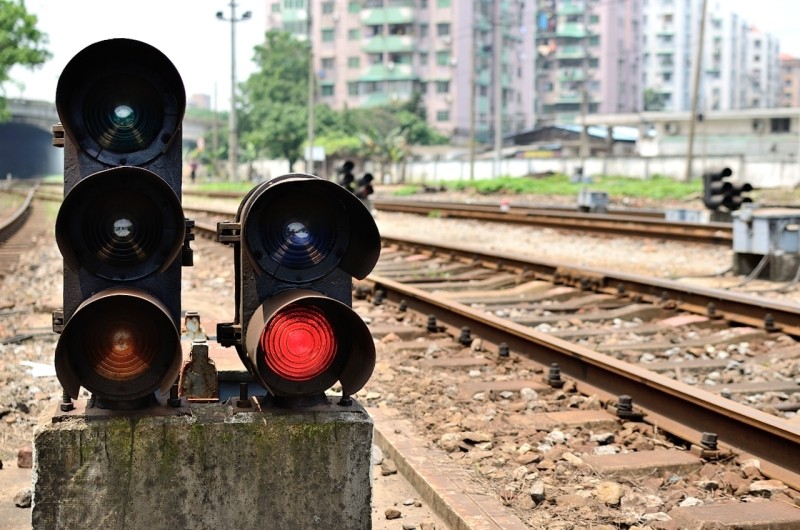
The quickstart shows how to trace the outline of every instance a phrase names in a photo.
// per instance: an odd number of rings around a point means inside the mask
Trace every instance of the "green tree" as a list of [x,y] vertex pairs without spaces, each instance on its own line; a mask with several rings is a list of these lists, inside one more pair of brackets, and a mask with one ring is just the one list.
[[302,146],[306,139],[308,113],[307,108],[308,71],[310,52],[308,43],[299,41],[287,32],[271,30],[265,34],[265,44],[255,47],[254,59],[260,70],[252,75],[241,85],[242,98],[241,129],[244,142],[251,143],[257,152],[272,157],[282,157],[289,161],[290,171],[297,160],[302,159]]
[[[35,15],[28,13],[23,0],[0,0],[0,87],[11,80],[9,72],[13,66],[19,65],[33,68],[44,63],[51,55],[44,47],[47,43],[47,36],[36,28],[38,20]],[[2,91],[0,95],[0,122],[8,118],[7,103]]]

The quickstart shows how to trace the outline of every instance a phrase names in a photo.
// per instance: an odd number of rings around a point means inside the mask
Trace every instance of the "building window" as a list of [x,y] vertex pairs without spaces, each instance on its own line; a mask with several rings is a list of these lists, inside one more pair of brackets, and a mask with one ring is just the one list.
[[436,24],[437,36],[441,37],[450,35],[450,31],[451,25],[448,23],[440,23]]
[[330,14],[334,12],[334,2],[330,1],[327,1],[322,3],[321,8],[322,6],[322,13],[325,14]]
[[421,23],[419,26],[419,37],[422,38],[427,38],[429,35],[429,25],[426,23]]
[[348,12],[353,13],[359,13],[361,9],[361,2],[359,1],[350,1],[348,5]]
[[321,67],[326,70],[332,70],[334,67],[334,59],[332,58],[322,58],[321,61]]
[[447,110],[441,110],[436,112],[436,118],[437,122],[446,122],[450,120],[450,112]]
[[332,84],[325,84],[320,87],[321,89],[321,96],[324,97],[330,97],[334,95],[334,85]]
[[786,133],[790,132],[790,118],[771,118],[771,133]]
[[348,39],[351,40],[359,40],[361,36],[360,29],[350,29],[348,32]]
[[355,56],[357,57],[349,57],[348,60],[348,68],[359,68],[360,66],[360,57]]
[[271,10],[273,13],[280,12],[281,10],[281,3],[279,2],[273,2],[271,6]]
[[599,16],[597,15],[590,15],[589,18],[589,23],[591,24],[595,24],[599,23]]
[[357,96],[359,93],[358,86],[358,82],[348,82],[347,87],[348,85],[348,95],[351,96]]
[[419,57],[419,62],[420,66],[426,66],[428,65],[429,55],[427,52],[420,52]]
[[284,8],[287,9],[298,9],[305,8],[305,0],[284,0]]
[[436,54],[436,63],[441,66],[445,66],[449,64],[450,55],[450,51],[437,51]]
[[333,42],[334,38],[334,29],[330,28],[326,28],[321,30],[321,38],[322,42]]
[[451,0],[437,0],[437,7],[442,8],[446,8],[451,7]]
[[449,93],[450,89],[450,82],[448,81],[436,81],[436,93],[443,94]]

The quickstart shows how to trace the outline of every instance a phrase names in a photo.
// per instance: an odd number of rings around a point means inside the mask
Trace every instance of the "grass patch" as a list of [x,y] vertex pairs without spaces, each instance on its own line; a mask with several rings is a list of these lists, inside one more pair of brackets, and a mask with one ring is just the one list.
[[395,190],[393,193],[394,196],[404,197],[414,195],[420,191],[420,187],[412,185],[407,185],[409,186],[404,186]]
[[459,191],[472,190],[481,194],[491,194],[495,193],[516,194],[555,195],[576,196],[582,187],[607,192],[610,197],[637,197],[655,199],[686,199],[703,192],[701,180],[682,182],[666,177],[656,176],[646,180],[617,176],[595,176],[592,183],[572,183],[567,175],[556,174],[538,178],[521,177],[517,178],[504,177],[496,179],[469,181],[458,181],[447,184],[451,189]]
[[252,182],[233,182],[221,181],[219,182],[202,182],[191,186],[191,189],[203,192],[234,192],[244,194],[254,187],[256,184]]

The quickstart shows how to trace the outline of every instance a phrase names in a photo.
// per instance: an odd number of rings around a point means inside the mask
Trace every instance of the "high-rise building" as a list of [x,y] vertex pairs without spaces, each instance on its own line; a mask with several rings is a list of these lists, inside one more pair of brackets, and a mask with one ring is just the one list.
[[[533,69],[534,53],[533,9],[522,0],[506,0],[502,2],[487,0],[312,0],[309,8],[305,0],[270,1],[268,29],[283,29],[307,38],[311,16],[311,39],[319,89],[318,100],[334,108],[374,106],[409,100],[415,92],[420,93],[431,125],[453,137],[454,143],[467,140],[473,118],[478,138],[489,139],[494,133],[496,88],[501,96],[502,134],[508,134],[532,127],[534,119]],[[495,77],[492,65],[494,60],[501,60],[499,82]]]
[[[757,30],[741,17],[727,8],[723,2],[709,7],[706,17],[702,66],[700,73],[698,100],[698,112],[755,108],[771,108],[778,106],[779,90],[778,40],[773,36]],[[646,110],[690,111],[703,0],[646,0],[642,21],[644,26],[643,45],[645,105]]]
[[780,55],[781,79],[781,96],[780,107],[800,107],[800,59],[787,54]]
[[537,58],[536,64],[537,124],[571,123],[583,113],[598,113],[633,112],[641,109],[642,93],[640,84],[641,72],[640,40],[641,36],[641,0],[631,0],[624,2],[612,2],[597,0],[537,0],[536,36]]

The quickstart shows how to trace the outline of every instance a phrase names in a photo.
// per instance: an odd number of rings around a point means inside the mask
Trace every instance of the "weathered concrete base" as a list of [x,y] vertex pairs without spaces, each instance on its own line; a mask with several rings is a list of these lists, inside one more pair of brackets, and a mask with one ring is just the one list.
[[[776,282],[786,282],[794,279],[800,266],[800,254],[792,253],[784,253],[771,256],[769,261],[760,272],[757,278],[764,279]],[[755,271],[764,256],[762,255],[746,253],[734,253],[733,264],[733,273],[739,275],[748,275]]]
[[32,514],[33,528],[41,530],[87,528],[170,530],[184,529],[257,528],[305,529],[320,528],[371,529],[371,499],[372,489],[370,459],[373,430],[372,420],[360,405],[340,406],[333,401],[300,411],[263,406],[263,410],[248,411],[223,404],[188,404],[184,401],[179,409],[167,409],[167,415],[155,415],[144,412],[110,416],[52,411],[41,419],[34,441],[34,504]]

